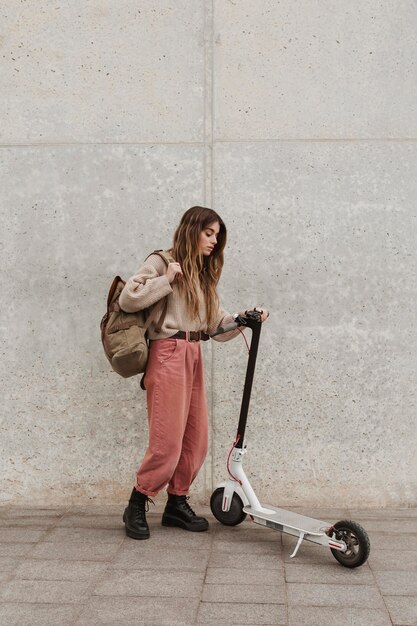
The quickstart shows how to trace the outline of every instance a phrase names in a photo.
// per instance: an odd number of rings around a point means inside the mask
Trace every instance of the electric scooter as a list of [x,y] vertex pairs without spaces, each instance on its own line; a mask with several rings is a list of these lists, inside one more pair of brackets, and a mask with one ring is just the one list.
[[212,336],[241,327],[247,327],[252,330],[252,334],[240,413],[237,435],[227,462],[229,478],[215,489],[211,496],[210,505],[214,517],[221,523],[228,526],[235,526],[244,521],[248,515],[254,523],[297,537],[298,539],[290,558],[294,558],[304,540],[330,548],[333,555],[340,564],[349,568],[355,568],[365,563],[369,555],[370,549],[369,537],[363,527],[351,520],[343,520],[332,524],[268,505],[264,505],[260,503],[242,467],[243,458],[246,453],[245,432],[253,380],[262,325],[259,311],[246,311],[245,316],[235,316],[235,321],[218,329]]

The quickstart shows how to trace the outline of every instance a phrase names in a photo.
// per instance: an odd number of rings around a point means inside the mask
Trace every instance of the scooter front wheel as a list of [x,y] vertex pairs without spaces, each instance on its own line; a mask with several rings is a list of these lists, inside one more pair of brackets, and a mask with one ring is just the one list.
[[217,520],[224,525],[231,526],[238,525],[246,519],[246,514],[243,510],[243,503],[240,497],[237,493],[234,493],[229,511],[225,512],[222,509],[224,488],[220,487],[213,492],[210,501],[210,505],[212,513]]
[[342,565],[349,568],[354,568],[359,566],[366,562],[370,552],[370,543],[369,538],[365,530],[356,522],[349,520],[345,520],[335,523],[333,527],[335,531],[334,538],[345,542],[348,549],[344,552],[331,548],[331,552],[336,559]]

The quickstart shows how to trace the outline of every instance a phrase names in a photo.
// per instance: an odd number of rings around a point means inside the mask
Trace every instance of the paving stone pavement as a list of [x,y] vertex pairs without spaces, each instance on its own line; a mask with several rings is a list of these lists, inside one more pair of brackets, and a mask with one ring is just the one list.
[[295,560],[288,558],[295,544],[294,538],[246,521],[235,527],[224,527],[215,520],[208,509],[197,508],[210,519],[210,531],[203,533],[192,533],[159,525],[163,504],[158,503],[148,515],[151,532],[151,540],[136,541],[126,537],[121,519],[123,506],[96,506],[53,508],[0,507],[0,624],[6,626],[71,625],[152,626],[173,625],[192,626],[212,624],[267,626],[409,626],[417,624],[417,509],[349,510],[291,509],[333,523],[340,519],[354,519],[365,527],[371,539],[371,553],[367,564],[353,570],[342,567],[327,549],[304,542]]

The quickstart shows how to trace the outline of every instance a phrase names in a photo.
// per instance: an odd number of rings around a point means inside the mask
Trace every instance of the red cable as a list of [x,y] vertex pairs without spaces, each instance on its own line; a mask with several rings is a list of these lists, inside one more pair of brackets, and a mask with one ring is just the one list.
[[242,486],[242,482],[231,473],[229,465],[230,457],[236,445],[240,439],[240,435],[237,435],[236,441],[234,442],[232,447],[229,453],[227,461],[227,470],[232,479],[236,481],[241,486]]
[[246,344],[247,350],[249,354],[250,351],[249,346],[245,335],[239,326],[238,329],[242,336]]

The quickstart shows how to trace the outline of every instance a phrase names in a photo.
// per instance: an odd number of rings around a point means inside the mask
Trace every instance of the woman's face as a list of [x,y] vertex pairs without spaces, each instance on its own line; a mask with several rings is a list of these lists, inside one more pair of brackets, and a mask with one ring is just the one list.
[[200,234],[199,245],[199,249],[204,256],[209,256],[213,250],[217,242],[217,237],[220,230],[220,226],[219,222],[215,221],[205,228]]

